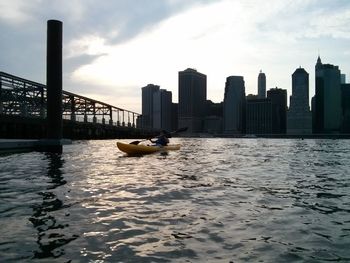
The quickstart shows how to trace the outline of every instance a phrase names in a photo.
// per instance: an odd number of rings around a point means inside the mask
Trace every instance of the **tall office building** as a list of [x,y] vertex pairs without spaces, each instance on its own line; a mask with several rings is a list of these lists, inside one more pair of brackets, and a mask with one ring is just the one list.
[[315,68],[316,83],[315,84],[315,111],[313,123],[314,123],[313,132],[318,133],[335,133],[339,132],[341,125],[342,112],[341,105],[341,86],[340,71],[338,67],[330,64],[322,64],[320,57],[318,57],[317,62]]
[[205,117],[206,106],[207,88],[207,77],[203,74],[194,69],[188,69],[179,72],[179,97],[178,109],[179,127],[188,127],[188,133],[198,133],[202,132],[203,125],[203,121]]
[[309,75],[304,69],[300,67],[292,74],[292,94],[290,97],[290,105],[289,109],[287,113],[287,134],[312,134],[312,118],[310,109],[309,104]]
[[153,93],[153,128],[157,129],[170,131],[172,128],[172,94],[171,92],[164,89],[161,89]]
[[271,103],[272,115],[271,113],[272,119],[272,129],[271,133],[274,134],[285,134],[286,132],[287,110],[287,91],[283,89],[280,89],[276,87],[276,88],[268,90],[267,93],[267,98],[270,99]]
[[346,84],[346,74],[341,74],[341,84]]
[[341,84],[341,88],[342,104],[342,121],[341,132],[350,134],[350,84]]
[[178,103],[172,103],[172,108],[171,113],[172,111],[171,124],[171,130],[177,130],[178,128]]
[[245,84],[243,76],[229,76],[226,80],[225,89],[223,110],[223,114],[224,134],[240,134],[245,133],[245,112],[246,108],[245,91]]
[[260,69],[260,72],[258,76],[258,97],[259,99],[263,99],[266,98],[266,78],[265,73],[263,73]]
[[223,110],[223,103],[214,103],[208,99],[207,104],[207,113],[204,121],[204,125],[203,132],[209,134],[222,134]]
[[142,127],[145,128],[149,128],[149,129],[153,128],[153,96],[155,92],[158,92],[160,87],[157,85],[151,84],[146,85],[148,86],[142,87]]
[[266,98],[264,99],[259,99],[255,97],[257,96],[247,95],[246,126],[246,134],[272,134],[272,107],[271,100]]

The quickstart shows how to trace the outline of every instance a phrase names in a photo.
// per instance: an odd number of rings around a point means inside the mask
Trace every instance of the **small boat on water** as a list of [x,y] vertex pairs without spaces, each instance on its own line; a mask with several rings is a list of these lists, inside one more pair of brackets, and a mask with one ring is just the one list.
[[142,144],[134,144],[119,142],[117,142],[117,146],[119,150],[130,155],[140,155],[149,154],[157,152],[174,150],[178,150],[182,147],[181,146],[180,144],[169,144],[165,146],[148,145]]

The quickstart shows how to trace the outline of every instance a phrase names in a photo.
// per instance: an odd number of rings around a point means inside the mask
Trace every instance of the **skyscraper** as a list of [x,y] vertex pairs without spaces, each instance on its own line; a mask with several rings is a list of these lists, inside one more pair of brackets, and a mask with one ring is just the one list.
[[179,127],[188,127],[188,133],[198,133],[202,132],[202,124],[205,116],[206,104],[207,84],[207,80],[206,75],[200,73],[196,71],[198,70],[188,68],[188,69],[179,72],[179,100],[178,109],[179,123]]
[[161,89],[153,93],[153,128],[158,129],[170,131],[172,128],[172,94],[171,92],[164,89]]
[[158,91],[160,87],[157,85],[151,84],[146,85],[148,86],[142,87],[142,127],[145,128],[149,128],[149,129],[153,128],[153,94]]
[[341,74],[341,84],[346,84],[346,74]]
[[318,57],[317,62],[315,68],[316,83],[315,84],[315,115],[314,113],[315,120],[313,120],[314,125],[313,130],[316,133],[336,133],[340,130],[342,114],[341,105],[340,71],[338,67],[330,64],[322,64],[320,57]]
[[310,109],[309,104],[309,75],[304,69],[300,67],[292,74],[292,94],[290,97],[290,105],[289,109],[287,113],[287,134],[310,134],[312,131],[312,118]]
[[342,124],[341,131],[344,133],[350,133],[350,84],[341,84],[342,100]]
[[245,111],[246,107],[245,98],[245,84],[243,76],[229,76],[226,80],[225,88],[224,101],[223,111],[224,129],[224,133],[229,134],[240,134],[245,133]]
[[208,100],[207,103],[207,113],[205,118],[203,132],[209,134],[222,134],[223,113],[223,102],[219,103],[214,103],[210,100]]
[[272,107],[271,100],[266,98],[264,99],[259,99],[254,96],[247,96],[246,117],[246,134],[272,134]]
[[267,98],[270,99],[271,103],[271,107],[272,113],[271,115],[272,119],[272,129],[271,133],[276,134],[285,134],[286,132],[287,110],[287,91],[283,89],[280,89],[276,87],[276,88],[268,90],[267,93]]
[[260,72],[258,76],[258,97],[259,99],[263,99],[266,98],[266,78],[265,73],[263,73],[260,69]]

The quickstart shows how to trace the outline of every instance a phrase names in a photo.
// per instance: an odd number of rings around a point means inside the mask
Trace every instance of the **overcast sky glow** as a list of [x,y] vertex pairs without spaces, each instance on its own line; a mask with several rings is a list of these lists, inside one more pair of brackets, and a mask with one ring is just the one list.
[[267,76],[267,89],[277,87],[289,90],[287,96],[291,96],[291,75],[297,67],[303,66],[310,75],[310,98],[314,93],[314,66],[319,52],[323,63],[337,64],[350,80],[350,1],[346,0],[146,0],[55,0],[51,1],[39,0],[0,0],[0,30],[2,37],[0,43],[0,70],[12,74],[45,84],[46,28],[48,19],[57,19],[63,21],[64,47],[64,90],[76,93],[112,104],[132,111],[141,112],[141,88],[151,82],[173,92],[173,101],[177,103],[178,81],[178,72],[191,67],[207,75],[207,97],[216,103],[223,100],[226,76],[239,75],[245,76],[246,94],[257,94],[257,78],[260,68]]

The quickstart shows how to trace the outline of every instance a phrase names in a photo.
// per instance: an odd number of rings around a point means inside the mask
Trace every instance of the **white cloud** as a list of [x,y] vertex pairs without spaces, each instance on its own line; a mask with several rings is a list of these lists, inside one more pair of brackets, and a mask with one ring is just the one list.
[[350,31],[349,27],[350,21],[350,10],[345,9],[335,14],[330,13],[330,14],[326,12],[319,16],[314,18],[310,23],[312,30],[306,35],[310,35],[314,37],[326,36],[330,36],[334,38],[341,38],[350,39]]
[[[19,0],[13,0],[9,1],[3,0],[1,1],[0,2],[0,19],[5,22],[8,23],[16,25],[21,24],[25,22],[27,22],[33,18],[28,10],[34,4],[29,1]],[[37,3],[38,1],[33,0]]]
[[98,36],[94,35],[86,35],[78,39],[73,39],[65,48],[65,58],[68,59],[81,56],[82,55],[87,55],[92,56],[105,54],[110,52],[110,48],[109,46],[105,44],[106,40]]
[[[190,67],[198,67],[199,72],[221,74],[229,74],[230,68],[239,67],[239,63],[233,62],[243,60],[255,48],[244,41],[252,30],[250,23],[241,6],[229,1],[224,1],[216,4],[199,7],[170,18],[151,31],[143,34],[129,42],[112,47],[107,55],[97,59],[90,64],[82,66],[73,73],[72,78],[79,82],[83,81],[97,83],[104,85],[135,86],[142,87],[148,83],[155,82],[164,88],[173,90],[176,99],[177,83],[177,71]],[[211,81],[209,76],[208,83],[217,86],[222,86],[225,80],[221,77],[220,83]]]
[[[26,29],[25,37],[29,37],[29,32],[35,28],[38,32],[39,22],[44,24],[47,18],[63,19],[64,25],[64,67],[67,86],[78,92],[89,86],[88,94],[96,94],[92,91],[95,86],[98,93],[112,104],[122,103],[120,98],[129,103],[136,98],[136,91],[151,82],[173,92],[173,100],[177,101],[178,72],[192,66],[208,76],[208,98],[219,103],[223,98],[225,80],[228,75],[244,75],[247,93],[256,93],[257,78],[260,68],[266,73],[268,89],[276,86],[290,90],[292,72],[301,64],[310,74],[310,91],[313,84],[313,69],[319,48],[324,62],[342,65],[345,72],[350,70],[347,60],[350,32],[348,25],[350,21],[350,4],[344,1],[312,0],[270,0],[266,2],[258,0],[236,0],[206,1],[168,0],[160,3],[153,2],[145,7],[139,6],[140,2],[104,1],[100,3],[93,0],[51,1],[31,0],[0,1],[0,20],[14,24],[24,23],[34,19],[37,25]],[[125,99],[131,89],[131,99]],[[4,49],[13,48],[9,45],[3,45]],[[10,33],[14,28],[5,29]],[[43,38],[36,35],[37,40]],[[39,55],[33,54],[34,59]]]

